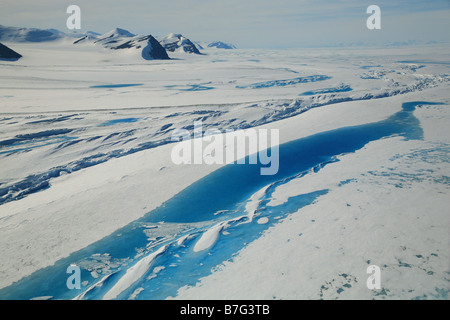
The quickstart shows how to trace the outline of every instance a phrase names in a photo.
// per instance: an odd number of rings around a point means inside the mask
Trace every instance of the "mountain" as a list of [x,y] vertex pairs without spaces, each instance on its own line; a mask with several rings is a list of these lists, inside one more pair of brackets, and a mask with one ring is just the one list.
[[125,39],[135,37],[136,35],[124,29],[118,28],[116,28],[102,35],[97,37],[97,40],[94,41],[94,43],[98,43],[103,45],[105,47],[109,48],[114,47]]
[[117,45],[117,46],[110,48],[115,50],[124,49],[129,49],[134,48],[138,50],[142,48],[142,52],[141,54],[143,58],[147,60],[160,59],[170,59],[165,49],[161,45],[154,37],[150,35],[144,36],[138,36],[134,37],[129,40]]
[[86,35],[89,35],[97,37],[101,35],[102,34],[92,31],[88,31],[87,30]]
[[[39,42],[52,41],[66,38],[67,39],[84,37],[86,36],[91,39],[99,37],[101,35],[92,31],[89,31],[85,33],[71,32],[66,33],[56,29],[43,29],[31,28],[15,27],[11,27],[0,25],[0,41],[17,42]],[[115,29],[109,32],[114,32],[121,36],[135,36],[125,30],[121,29]],[[109,33],[108,36],[112,36]]]
[[77,44],[85,42],[90,42],[112,50],[136,50],[140,51],[142,58],[147,60],[160,59],[170,59],[166,51],[156,39],[151,35],[136,35],[124,29],[117,28],[97,37],[91,33],[82,37],[73,43]]
[[238,48],[234,45],[230,43],[226,43],[221,41],[208,42],[202,41],[192,41],[199,50],[209,49],[207,48],[218,49],[236,49]]
[[192,41],[197,48],[197,49],[201,50],[204,50],[205,43],[197,41]]
[[174,52],[183,52],[188,53],[201,54],[200,52],[194,43],[187,38],[184,37],[180,34],[179,34],[172,33],[158,41],[160,42],[160,43],[167,51]]
[[21,58],[22,56],[13,50],[4,45],[0,43],[0,60],[4,60],[15,61]]
[[233,44],[221,42],[222,41],[216,41],[209,44],[208,45],[209,48],[227,49],[236,49],[236,45],[235,47]]
[[57,30],[53,29],[45,30],[33,28],[8,27],[0,25],[0,41],[19,42],[34,42],[53,41],[62,38],[65,34],[61,32],[56,32]]
[[86,34],[73,42],[73,44],[76,44],[91,41],[93,42],[97,40],[98,39],[97,36],[90,34]]
[[119,44],[129,38],[135,37],[136,35],[124,29],[116,28],[102,35],[94,32],[90,31],[85,34],[80,38],[72,43],[76,44],[84,42],[91,41],[96,44],[100,44],[107,48],[113,49]]

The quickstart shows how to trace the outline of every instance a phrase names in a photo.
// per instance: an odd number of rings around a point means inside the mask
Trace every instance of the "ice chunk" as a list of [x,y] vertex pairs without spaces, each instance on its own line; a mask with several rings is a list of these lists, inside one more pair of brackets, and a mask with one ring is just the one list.
[[102,299],[108,300],[116,298],[120,294],[143,276],[149,269],[152,265],[155,259],[161,254],[165,252],[168,246],[166,245],[149,255],[139,261],[133,266],[128,269],[125,274],[105,295]]
[[193,248],[194,252],[198,252],[203,251],[213,246],[217,240],[219,236],[219,233],[227,226],[228,222],[220,222],[206,231],[197,242]]

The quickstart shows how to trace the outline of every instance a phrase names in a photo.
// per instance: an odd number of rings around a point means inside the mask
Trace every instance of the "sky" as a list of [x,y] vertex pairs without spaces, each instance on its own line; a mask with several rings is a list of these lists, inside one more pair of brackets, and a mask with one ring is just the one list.
[[[72,32],[65,27],[69,15],[65,12],[69,5],[78,5],[81,10],[81,32],[92,31],[104,33],[116,27],[120,27],[136,34],[151,34],[155,36],[164,36],[170,33],[180,33],[192,40],[208,42],[218,40],[232,43],[241,48],[294,48],[362,43],[377,45],[395,42],[414,41],[450,41],[450,0],[399,0],[395,1],[383,0],[211,0],[131,0],[125,1],[103,0],[0,0],[0,24],[5,26],[53,28],[66,32]],[[365,24],[370,15],[366,11],[370,5],[379,5],[381,12],[381,30],[369,30]]]

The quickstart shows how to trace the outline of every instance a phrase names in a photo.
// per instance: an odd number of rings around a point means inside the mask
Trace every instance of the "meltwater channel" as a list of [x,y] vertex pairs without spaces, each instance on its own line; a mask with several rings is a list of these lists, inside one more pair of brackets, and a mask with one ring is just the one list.
[[[199,279],[211,273],[211,269],[227,260],[232,260],[234,255],[252,241],[260,236],[262,232],[290,214],[311,203],[328,190],[321,190],[289,198],[287,202],[277,206],[267,206],[271,195],[278,186],[314,170],[320,170],[324,165],[337,161],[337,156],[355,151],[372,141],[392,136],[402,136],[406,139],[422,139],[423,135],[419,120],[412,114],[418,105],[429,105],[438,103],[418,101],[403,103],[402,110],[382,121],[323,132],[283,144],[279,146],[279,172],[272,176],[260,176],[260,165],[234,164],[226,165],[194,183],[145,216],[95,243],[46,268],[39,270],[6,288],[0,289],[0,299],[30,299],[40,297],[52,299],[163,299],[176,295],[178,289],[187,285],[195,285]],[[72,263],[81,267],[82,288],[69,290],[66,284],[69,276],[67,269]],[[249,213],[249,204],[253,207]]]

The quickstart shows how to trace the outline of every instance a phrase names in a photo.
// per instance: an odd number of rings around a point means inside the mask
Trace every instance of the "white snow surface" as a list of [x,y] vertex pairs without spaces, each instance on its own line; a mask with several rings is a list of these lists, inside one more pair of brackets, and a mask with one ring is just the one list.
[[[448,47],[357,49],[263,50],[204,50],[204,56],[169,53],[171,61],[147,61],[131,52],[117,52],[87,43],[75,45],[63,40],[50,43],[15,43],[13,48],[24,56],[17,62],[0,62],[0,188],[8,188],[8,200],[0,204],[0,289],[5,287],[105,237],[149,212],[182,190],[223,165],[173,165],[170,156],[173,145],[164,143],[172,134],[166,129],[190,126],[200,116],[207,128],[251,128],[280,129],[280,143],[339,128],[380,121],[400,110],[402,103],[410,101],[433,101],[444,105],[423,105],[414,112],[424,131],[424,139],[407,141],[396,136],[372,142],[357,152],[340,156],[338,161],[278,188],[268,206],[284,203],[288,198],[320,189],[330,189],[327,194],[268,229],[261,237],[244,247],[233,260],[225,261],[195,285],[181,288],[174,299],[353,299],[442,298],[449,288],[449,162],[450,112]],[[165,249],[161,249],[137,262],[106,295],[104,299],[115,298],[152,267],[153,259]],[[203,251],[211,247],[228,224],[227,220],[206,231],[196,244],[195,251]],[[372,264],[381,266],[383,290],[368,290],[366,268]],[[343,83],[349,85],[353,91],[300,96],[304,92],[336,87]],[[288,84],[282,81],[327,74],[331,78],[323,81]],[[34,193],[27,185],[32,175],[47,186]],[[262,188],[247,206],[249,218],[253,219]],[[268,223],[267,219],[255,219],[255,223]],[[247,86],[265,84],[256,90]]]

